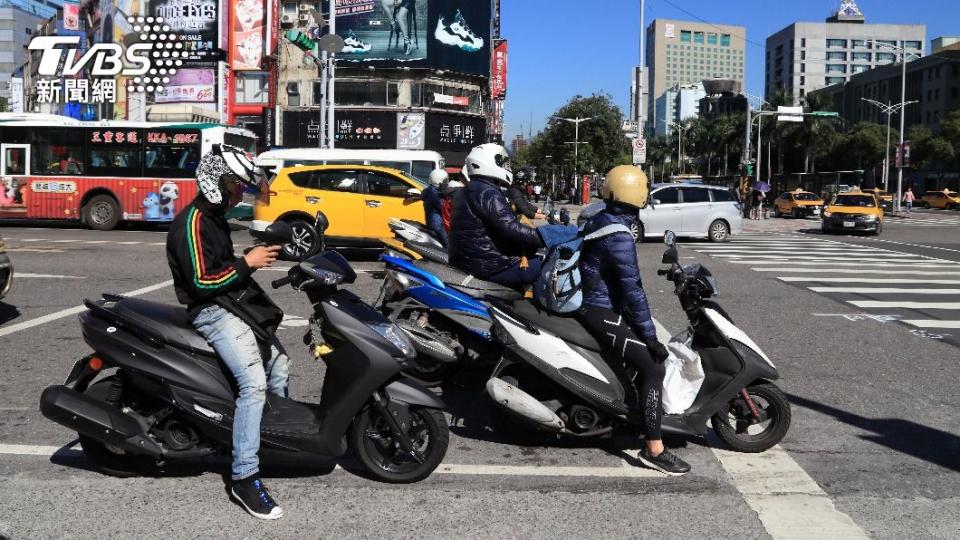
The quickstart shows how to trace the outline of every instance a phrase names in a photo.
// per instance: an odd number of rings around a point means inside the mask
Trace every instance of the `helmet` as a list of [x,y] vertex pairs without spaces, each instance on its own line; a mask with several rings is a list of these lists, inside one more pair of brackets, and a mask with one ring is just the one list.
[[434,169],[429,175],[429,184],[435,187],[438,187],[449,179],[447,172],[443,169]]
[[247,191],[259,194],[265,185],[266,177],[260,167],[256,166],[250,158],[242,149],[224,144],[214,144],[211,150],[200,159],[196,170],[196,174],[199,190],[207,201],[215,205],[224,205],[229,199],[228,191],[231,183],[239,184]]
[[638,167],[630,165],[622,165],[613,168],[608,173],[602,189],[602,197],[606,200],[631,206],[637,208],[646,207],[649,193],[647,175]]
[[502,146],[492,143],[485,143],[473,148],[466,158],[462,173],[467,180],[471,180],[473,176],[486,177],[496,180],[506,185],[512,184],[513,178],[510,162],[510,156]]

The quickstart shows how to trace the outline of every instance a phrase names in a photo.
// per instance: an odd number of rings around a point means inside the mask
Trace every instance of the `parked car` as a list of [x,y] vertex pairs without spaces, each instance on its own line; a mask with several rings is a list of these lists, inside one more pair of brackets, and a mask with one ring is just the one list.
[[794,191],[782,193],[774,202],[774,213],[776,217],[789,216],[796,218],[803,218],[813,216],[819,217],[825,202],[818,195],[798,189]]
[[0,236],[0,300],[8,293],[11,288],[14,270],[11,262],[5,250],[5,244],[3,238]]
[[423,183],[399,170],[381,167],[358,165],[328,165],[324,166],[302,166],[281,169],[270,183],[270,197],[259,197],[254,206],[252,229],[262,230],[274,222],[283,221],[290,223],[295,240],[283,247],[283,255],[289,258],[297,258],[313,252],[318,246],[318,236],[312,225],[318,212],[322,212],[330,223],[325,235],[328,244],[343,247],[382,247],[381,239],[392,238],[393,234],[388,225],[390,218],[404,219],[425,222],[421,191],[425,187]]
[[731,235],[742,233],[743,217],[743,208],[736,195],[727,188],[698,184],[656,184],[650,194],[650,204],[639,212],[639,219],[633,232],[635,238],[638,242],[644,239],[662,238],[666,230],[670,230],[683,237],[707,238],[715,242],[727,241]]
[[960,194],[945,188],[943,191],[927,191],[921,198],[921,205],[926,208],[947,209],[953,210],[960,209]]
[[857,190],[853,190],[835,196],[823,213],[822,220],[822,229],[824,233],[830,233],[838,230],[871,232],[878,236],[882,231],[884,213],[873,193],[867,193]]

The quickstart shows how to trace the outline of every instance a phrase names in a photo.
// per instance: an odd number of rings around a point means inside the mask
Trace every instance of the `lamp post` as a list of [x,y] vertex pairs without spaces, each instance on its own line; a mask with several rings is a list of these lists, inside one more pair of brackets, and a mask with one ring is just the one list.
[[888,191],[889,171],[889,150],[891,122],[891,115],[899,111],[907,105],[918,103],[914,100],[907,102],[902,102],[898,104],[892,104],[888,101],[886,104],[872,99],[860,98],[864,101],[878,108],[882,114],[886,115],[886,141],[882,180],[884,191]]
[[[905,48],[896,45],[880,42],[873,39],[873,44],[878,47],[885,47],[900,53],[902,70],[901,79],[901,84],[900,121],[899,152],[903,152],[905,122],[906,92],[906,58],[907,54],[913,54],[919,58],[920,55],[913,53],[908,53]],[[897,190],[896,196],[894,202],[894,213],[899,213],[902,194],[903,164],[903,160],[901,159],[898,167]]]
[[592,119],[592,117],[578,117],[575,118],[553,117],[557,119],[575,124],[575,141],[565,143],[567,144],[575,144],[574,169],[574,173],[576,176],[578,169],[578,151],[580,142],[579,141],[579,126],[581,123]]
[[683,166],[682,137],[685,131],[689,130],[689,127],[685,127],[683,124],[676,122],[671,122],[671,126],[677,130],[678,134],[678,174],[682,174],[683,170]]

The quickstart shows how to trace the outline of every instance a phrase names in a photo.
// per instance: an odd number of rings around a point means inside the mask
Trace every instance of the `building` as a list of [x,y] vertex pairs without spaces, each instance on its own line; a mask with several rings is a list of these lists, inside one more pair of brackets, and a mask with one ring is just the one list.
[[802,101],[807,93],[831,85],[845,82],[852,76],[895,61],[899,53],[880,44],[887,44],[904,48],[912,55],[922,55],[926,29],[924,25],[908,24],[867,24],[864,16],[853,0],[842,0],[840,9],[824,22],[796,22],[768,37],[766,41],[765,90],[768,101],[777,90],[785,90],[791,94],[795,103]]
[[56,10],[62,3],[49,0],[0,0],[0,98],[9,101],[11,97],[10,90],[10,83],[13,75],[20,72],[21,68],[27,61],[27,54],[25,48],[34,34],[38,26],[56,14]]
[[933,39],[931,43],[931,54],[936,54],[942,51],[951,50],[960,50],[960,36],[946,36]]
[[[656,103],[666,90],[677,85],[686,85],[717,77],[743,82],[744,76],[746,28],[739,26],[721,25],[677,20],[655,19],[646,30],[647,48],[645,52],[648,75],[647,80],[649,91],[648,118],[657,118]],[[647,132],[656,131],[656,126],[650,126]]]
[[528,145],[528,144],[522,133],[516,135],[513,141],[511,141],[511,153],[515,156],[520,152],[522,152]]
[[[951,111],[960,110],[960,50],[944,50],[936,54],[907,63],[906,100],[919,102],[907,106],[904,119],[906,130],[915,125],[924,125],[937,134],[940,130],[940,121]],[[863,100],[870,99],[885,103],[897,103],[901,101],[902,66],[897,64],[877,67],[868,71],[853,75],[846,81],[822,89],[815,92],[829,96],[832,103],[831,109],[838,112],[850,125],[863,121],[885,124],[886,118],[876,107]],[[891,118],[891,125],[899,127],[899,116],[895,113]]]
[[655,122],[655,135],[660,136],[668,136],[674,131],[672,123],[681,123],[685,120],[699,115],[699,101],[707,95],[701,82],[692,84],[676,85],[666,90],[658,99],[655,107],[657,114]]
[[710,79],[703,82],[706,95],[699,100],[699,111],[701,118],[711,120],[724,115],[745,115],[748,104],[747,98],[742,92],[742,83],[731,79]]

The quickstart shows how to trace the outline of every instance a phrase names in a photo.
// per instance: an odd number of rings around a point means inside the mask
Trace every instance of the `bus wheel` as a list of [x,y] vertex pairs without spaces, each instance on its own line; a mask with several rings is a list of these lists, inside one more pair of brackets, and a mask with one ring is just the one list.
[[83,217],[86,224],[93,229],[98,230],[111,230],[115,228],[120,218],[120,207],[116,200],[110,195],[101,194],[91,198],[83,208]]

